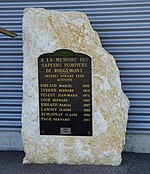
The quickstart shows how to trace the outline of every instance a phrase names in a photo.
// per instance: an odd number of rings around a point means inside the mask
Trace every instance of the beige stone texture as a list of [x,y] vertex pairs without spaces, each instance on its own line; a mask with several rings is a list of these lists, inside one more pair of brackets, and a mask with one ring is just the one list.
[[[126,128],[128,116],[129,101],[121,87],[120,74],[116,64],[115,60],[102,46],[97,32],[92,29],[88,18],[84,13],[78,12],[68,12],[50,11],[40,8],[27,8],[24,10],[23,23],[23,54],[24,58],[23,73],[23,88],[22,135],[25,154],[24,163],[48,163],[71,164],[97,164],[112,165],[116,166],[120,164],[122,159],[121,155],[125,139]],[[92,99],[93,111],[92,115],[93,119],[93,137],[79,136],[62,136],[40,135],[39,122],[39,103],[38,80],[38,57],[45,53],[52,53],[59,49],[69,49],[75,52],[87,54],[92,58]]]

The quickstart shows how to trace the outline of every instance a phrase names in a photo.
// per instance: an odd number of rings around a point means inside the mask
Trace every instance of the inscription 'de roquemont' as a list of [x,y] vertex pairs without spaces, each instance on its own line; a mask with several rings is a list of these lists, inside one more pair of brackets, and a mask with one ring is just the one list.
[[40,135],[50,135],[83,136],[92,136],[92,87],[91,80],[92,82],[91,75],[92,77],[91,70],[91,58],[84,54],[79,53],[75,53],[70,50],[62,49],[64,50],[58,50],[53,53],[49,53],[41,55],[38,59],[39,91],[39,104],[40,126]]

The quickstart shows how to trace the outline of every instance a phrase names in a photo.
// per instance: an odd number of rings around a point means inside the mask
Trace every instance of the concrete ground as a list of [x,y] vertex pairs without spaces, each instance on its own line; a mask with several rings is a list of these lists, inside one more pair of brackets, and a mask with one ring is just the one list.
[[41,165],[37,164],[22,164],[23,156],[24,158],[24,153],[22,152],[10,152],[0,151],[0,174],[150,174],[150,154],[142,154],[128,153],[124,152],[123,155],[123,159],[122,164],[118,167],[106,166],[86,165],[67,165],[49,164],[45,164]]

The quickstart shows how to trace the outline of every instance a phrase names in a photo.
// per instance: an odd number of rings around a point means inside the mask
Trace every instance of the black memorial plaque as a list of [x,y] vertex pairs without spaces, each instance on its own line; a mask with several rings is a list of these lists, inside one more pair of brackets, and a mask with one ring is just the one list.
[[87,55],[79,53],[75,53],[70,50],[62,49],[64,50],[58,50],[53,53],[43,54],[38,58],[39,92],[39,104],[40,126],[40,135],[50,135],[83,136],[92,136],[92,85],[91,80],[92,82],[91,75],[92,77],[91,70],[91,58]]

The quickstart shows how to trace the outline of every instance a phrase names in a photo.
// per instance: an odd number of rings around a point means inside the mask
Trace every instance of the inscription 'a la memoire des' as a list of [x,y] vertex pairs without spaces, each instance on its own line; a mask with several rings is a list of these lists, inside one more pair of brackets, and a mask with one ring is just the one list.
[[54,135],[87,136],[92,136],[92,103],[91,80],[91,58],[84,54],[75,53],[70,50],[59,50],[52,53],[42,55],[38,58],[39,62],[38,64],[39,72],[39,93],[40,127],[40,135]]

